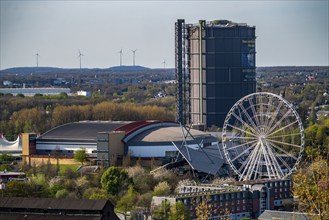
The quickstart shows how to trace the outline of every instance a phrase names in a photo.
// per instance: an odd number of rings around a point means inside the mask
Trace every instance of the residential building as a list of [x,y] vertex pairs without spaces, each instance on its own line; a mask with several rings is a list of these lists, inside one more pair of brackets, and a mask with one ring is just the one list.
[[229,218],[232,220],[239,220],[243,218],[256,218],[262,214],[265,210],[273,210],[282,207],[284,200],[292,200],[293,198],[290,190],[291,180],[266,180],[258,181],[236,182],[228,184],[216,185],[207,184],[197,185],[189,185],[181,186],[178,191],[178,194],[170,197],[154,197],[152,201],[153,207],[159,205],[165,198],[172,204],[178,202],[182,202],[189,211],[190,211],[192,220],[196,218],[195,209],[198,203],[204,199],[208,200],[208,204],[212,204],[210,212],[213,216],[209,219],[220,219],[223,217]]

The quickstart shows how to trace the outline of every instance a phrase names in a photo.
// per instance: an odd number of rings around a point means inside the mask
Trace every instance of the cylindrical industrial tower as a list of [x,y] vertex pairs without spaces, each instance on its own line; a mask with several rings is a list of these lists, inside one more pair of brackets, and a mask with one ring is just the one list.
[[[188,50],[181,50],[181,57],[187,57],[188,62],[185,62],[186,67],[186,71],[189,75],[189,81],[182,80],[182,76],[178,75],[179,66],[177,66],[177,52],[176,55],[176,75],[178,88],[185,86],[189,88],[189,96],[184,98],[177,99],[178,106],[183,106],[178,114],[187,114],[189,121],[186,123],[203,124],[207,127],[214,125],[220,127],[222,126],[227,113],[234,103],[242,97],[248,94],[256,92],[255,68],[255,28],[243,23],[236,23],[225,20],[218,20],[207,22],[201,19],[197,25],[185,24],[183,26],[188,34],[176,36],[176,53],[178,48],[185,48],[178,43],[185,41],[184,45],[188,45]],[[184,112],[184,105],[189,105],[188,112]],[[182,20],[178,20],[176,26]],[[178,40],[180,36],[183,40]],[[181,117],[177,117],[178,122]]]

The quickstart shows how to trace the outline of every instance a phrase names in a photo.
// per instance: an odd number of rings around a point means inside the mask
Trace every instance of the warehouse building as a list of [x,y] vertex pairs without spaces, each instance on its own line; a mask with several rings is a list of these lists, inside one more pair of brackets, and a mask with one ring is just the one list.
[[200,20],[198,24],[186,24],[183,19],[179,19],[175,24],[175,59],[177,88],[176,105],[176,121],[185,124],[200,124],[210,128],[213,124],[218,127],[222,126],[227,113],[234,103],[247,94],[254,93],[256,89],[255,71],[256,67],[255,60],[255,28],[244,23],[237,23],[226,20],[218,20],[210,21]]

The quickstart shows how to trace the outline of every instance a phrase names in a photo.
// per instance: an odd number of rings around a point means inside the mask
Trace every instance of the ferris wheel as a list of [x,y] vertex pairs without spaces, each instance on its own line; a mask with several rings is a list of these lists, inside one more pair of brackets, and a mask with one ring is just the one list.
[[223,126],[222,140],[225,157],[233,170],[238,176],[240,181],[262,179],[277,179],[284,178],[291,174],[301,159],[302,153],[304,149],[304,129],[300,118],[293,106],[286,100],[280,96],[270,93],[264,92],[260,92],[245,96],[235,103],[228,113]]

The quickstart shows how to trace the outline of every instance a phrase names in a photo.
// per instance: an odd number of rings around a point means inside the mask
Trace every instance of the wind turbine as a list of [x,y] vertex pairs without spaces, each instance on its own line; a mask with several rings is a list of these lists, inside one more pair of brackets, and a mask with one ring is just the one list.
[[165,60],[161,63],[163,63],[165,69],[166,67],[166,60]]
[[135,54],[137,50],[136,48],[135,50],[131,50],[133,54],[133,66],[135,66]]
[[40,56],[38,52],[37,52],[36,56],[37,60],[37,68],[38,66],[38,60],[39,56]]
[[79,49],[79,53],[78,57],[80,61],[80,71],[81,69],[81,57],[86,55],[82,54],[80,50]]
[[122,58],[123,54],[122,49],[118,52],[120,55],[120,66],[122,66]]

